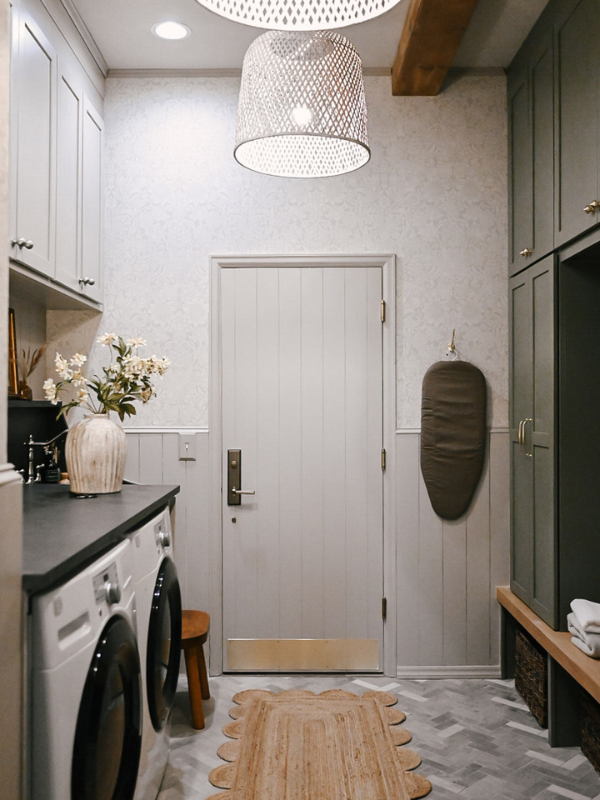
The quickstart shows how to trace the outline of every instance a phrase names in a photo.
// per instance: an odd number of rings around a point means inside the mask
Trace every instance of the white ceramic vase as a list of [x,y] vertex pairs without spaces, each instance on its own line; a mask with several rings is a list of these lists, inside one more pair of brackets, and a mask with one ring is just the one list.
[[94,414],[86,417],[71,428],[67,436],[65,452],[71,492],[75,494],[106,494],[119,492],[121,489],[127,454],[126,435],[122,428],[110,419],[109,414]]

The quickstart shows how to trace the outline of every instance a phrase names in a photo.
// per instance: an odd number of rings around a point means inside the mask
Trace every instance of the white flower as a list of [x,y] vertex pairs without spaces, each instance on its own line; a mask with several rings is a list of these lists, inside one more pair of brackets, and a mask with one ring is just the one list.
[[147,374],[149,375],[156,374],[163,376],[171,362],[166,358],[160,359],[155,355],[151,355],[146,361],[146,366]]
[[73,374],[72,370],[69,369],[67,360],[63,357],[57,352],[55,359],[55,364],[56,370],[60,376],[64,380],[70,380]]
[[87,358],[84,354],[76,353],[70,360],[70,365],[80,367],[87,361]]
[[115,333],[106,333],[98,337],[96,341],[100,344],[104,346],[109,346],[118,339]]
[[45,392],[46,399],[50,401],[55,405],[57,404],[57,388],[52,378],[48,378],[43,384],[43,388]]
[[158,360],[157,369],[159,376],[163,376],[170,365],[170,360],[166,357]]
[[123,371],[125,376],[130,379],[142,376],[147,372],[147,359],[143,359],[138,356],[129,356],[123,359]]
[[88,394],[87,390],[82,388],[78,392],[77,398],[80,403],[85,401],[87,400],[89,395]]
[[130,347],[136,347],[134,348],[145,346],[147,343],[145,339],[138,337],[134,337],[136,338],[131,338],[126,341],[126,344]]
[[75,371],[72,375],[72,381],[73,385],[77,387],[81,387],[86,385],[86,381],[84,375],[79,371]]

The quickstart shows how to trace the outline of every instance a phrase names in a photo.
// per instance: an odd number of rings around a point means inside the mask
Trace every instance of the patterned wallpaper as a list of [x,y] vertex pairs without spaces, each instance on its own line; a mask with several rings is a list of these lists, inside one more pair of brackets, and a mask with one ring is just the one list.
[[501,76],[465,76],[455,81],[437,98],[392,98],[389,78],[366,78],[372,160],[366,167],[348,176],[306,181],[265,177],[240,168],[232,157],[239,80],[235,78],[109,78],[105,108],[107,138],[106,203],[106,312],[100,328],[146,337],[151,352],[169,357],[173,365],[158,387],[159,396],[132,421],[135,426],[208,426],[208,359],[209,255],[214,254],[262,254],[395,252],[397,256],[397,324],[398,428],[419,427],[421,379],[431,363],[442,358],[454,327],[460,356],[480,367],[489,381],[492,426],[507,426],[508,367],[507,348],[507,139],[505,123],[505,79]]

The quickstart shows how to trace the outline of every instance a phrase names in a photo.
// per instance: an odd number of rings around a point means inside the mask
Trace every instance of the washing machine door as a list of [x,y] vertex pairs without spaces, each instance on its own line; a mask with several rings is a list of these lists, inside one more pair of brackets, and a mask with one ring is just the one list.
[[108,621],[97,644],[87,677],[78,716],[73,754],[71,782],[71,800],[133,800],[140,758],[142,717],[141,710],[141,676],[139,655],[135,635],[128,621],[120,615],[115,615]]
[[160,566],[154,589],[148,632],[147,655],[147,682],[148,704],[151,720],[156,731],[162,730],[167,722],[176,692],[179,670],[181,643],[181,594],[174,562],[166,556]]

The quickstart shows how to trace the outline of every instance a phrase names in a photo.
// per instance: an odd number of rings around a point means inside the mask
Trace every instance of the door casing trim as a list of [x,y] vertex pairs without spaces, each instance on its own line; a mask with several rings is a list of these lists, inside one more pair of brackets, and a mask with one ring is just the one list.
[[383,445],[386,450],[386,467],[383,477],[383,579],[384,595],[387,599],[387,615],[384,625],[383,671],[386,676],[396,677],[397,666],[396,651],[396,540],[395,483],[396,383],[396,254],[312,254],[305,255],[211,255],[210,260],[210,382],[209,395],[210,511],[209,557],[210,561],[209,611],[211,619],[209,670],[211,675],[221,675],[223,666],[223,569],[221,483],[222,479],[221,384],[221,270],[265,267],[280,268],[352,268],[377,268],[382,270],[383,298],[386,303],[386,321],[382,323],[383,367]]

